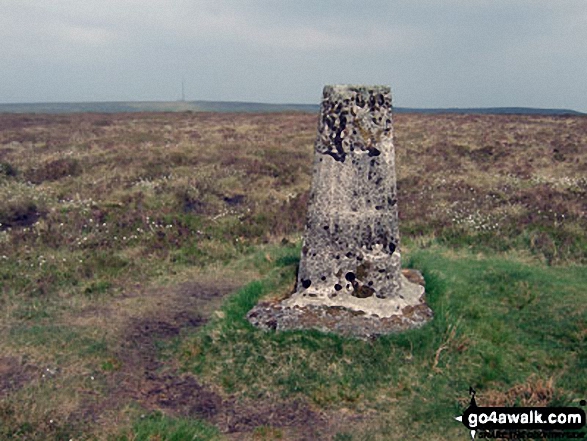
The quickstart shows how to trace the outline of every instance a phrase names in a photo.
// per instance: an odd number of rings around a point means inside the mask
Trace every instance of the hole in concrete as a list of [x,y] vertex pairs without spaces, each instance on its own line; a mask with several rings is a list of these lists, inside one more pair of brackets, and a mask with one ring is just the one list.
[[364,285],[359,285],[361,284],[357,283],[352,285],[354,285],[354,292],[351,294],[355,297],[360,298],[368,298],[374,295],[376,291],[372,288]]
[[349,272],[345,275],[345,279],[350,282],[352,282],[354,281],[356,277],[354,273],[353,272]]
[[308,288],[311,286],[311,280],[307,279],[303,279],[305,280],[302,280],[302,286],[307,289]]
[[336,291],[340,291],[342,288],[343,287],[339,284],[335,284],[334,287],[334,288]]

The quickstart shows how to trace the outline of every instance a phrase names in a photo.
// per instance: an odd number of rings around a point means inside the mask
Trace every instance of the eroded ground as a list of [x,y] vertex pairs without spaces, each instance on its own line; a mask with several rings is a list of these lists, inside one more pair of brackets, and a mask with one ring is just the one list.
[[[239,288],[241,282],[207,277],[195,282],[186,282],[176,286],[143,289],[138,287],[105,306],[90,306],[71,319],[70,326],[89,326],[101,328],[111,341],[117,342],[107,361],[107,371],[90,378],[103,384],[99,389],[80,389],[76,406],[69,409],[61,422],[82,437],[106,437],[116,435],[111,426],[131,406],[144,414],[157,411],[173,417],[188,417],[202,419],[214,425],[229,439],[254,439],[260,427],[266,427],[269,435],[278,433],[284,439],[309,440],[324,439],[352,422],[364,421],[366,417],[358,414],[320,411],[303,399],[282,399],[278,398],[254,400],[226,394],[216,386],[203,383],[193,374],[183,371],[176,361],[165,359],[162,349],[186,332],[194,332],[214,316],[227,296]],[[0,398],[7,398],[24,388],[33,388],[41,382],[51,381],[52,377],[66,375],[61,368],[49,369],[29,363],[12,356],[0,357]],[[51,423],[48,422],[46,430],[50,432]],[[11,412],[5,406],[4,412]]]

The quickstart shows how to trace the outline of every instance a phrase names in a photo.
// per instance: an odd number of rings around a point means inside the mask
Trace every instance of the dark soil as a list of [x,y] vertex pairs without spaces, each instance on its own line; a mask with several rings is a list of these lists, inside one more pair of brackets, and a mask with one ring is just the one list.
[[41,369],[38,367],[19,360],[17,357],[0,357],[0,398],[9,393],[19,389],[28,383],[36,377],[40,377],[41,373]]
[[[269,439],[274,435],[283,440],[329,440],[338,432],[356,423],[368,421],[368,416],[347,412],[317,410],[303,398],[283,399],[276,397],[265,397],[255,400],[227,394],[216,386],[204,383],[193,374],[182,371],[176,361],[166,361],[160,348],[173,344],[173,339],[204,325],[221,304],[226,296],[238,288],[237,283],[222,281],[198,281],[156,291],[126,293],[123,297],[157,298],[156,304],[161,306],[149,314],[128,318],[121,316],[108,304],[82,312],[81,316],[101,315],[115,322],[125,321],[115,341],[120,342],[112,357],[112,368],[104,372],[104,385],[100,392],[88,392],[77,409],[68,416],[68,424],[80,435],[93,433],[99,440],[104,429],[112,425],[111,416],[118,414],[130,405],[138,405],[146,413],[159,411],[172,417],[202,418],[215,426],[230,440]],[[43,374],[42,369],[14,357],[0,357],[0,399],[29,384]],[[269,437],[259,438],[259,430],[266,430]]]
[[146,412],[159,411],[171,416],[201,418],[216,426],[231,439],[240,440],[254,438],[254,430],[262,426],[278,429],[285,439],[298,440],[330,439],[328,434],[337,432],[333,429],[348,420],[351,416],[326,415],[311,408],[309,404],[299,399],[287,400],[266,398],[255,401],[228,395],[210,385],[204,384],[194,375],[180,371],[179,366],[170,365],[161,359],[159,347],[187,330],[202,326],[219,306],[225,296],[237,288],[234,284],[214,286],[199,282],[181,285],[171,292],[157,293],[166,299],[164,305],[155,315],[131,320],[120,337],[121,345],[116,357],[120,366],[108,375],[105,400],[88,400],[87,406],[78,413],[77,420],[84,424],[105,424],[100,416],[109,410],[120,409],[132,402],[139,404]]

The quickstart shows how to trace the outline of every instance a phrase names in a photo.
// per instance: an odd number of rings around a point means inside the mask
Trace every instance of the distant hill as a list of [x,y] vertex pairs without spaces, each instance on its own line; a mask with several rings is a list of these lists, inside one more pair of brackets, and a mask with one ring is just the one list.
[[[0,113],[40,113],[44,114],[89,112],[96,113],[160,112],[181,112],[185,111],[202,112],[227,112],[250,113],[296,112],[319,113],[319,104],[276,104],[241,102],[209,101],[176,101],[164,102],[154,101],[152,102],[98,102],[76,103],[26,103],[0,104]],[[468,114],[496,114],[555,115],[585,115],[584,113],[565,109],[547,109],[516,107],[482,108],[410,108],[394,107],[394,112],[401,113],[412,113],[435,114],[445,113]]]
[[299,112],[319,112],[319,105],[291,104],[271,104],[263,103],[208,101],[178,101],[162,102],[154,101],[152,102],[97,102],[75,103],[28,103],[0,104],[0,113],[46,113],[50,114],[61,113],[78,113],[82,112],[105,113],[152,112],[183,112],[187,111],[200,112],[227,112],[250,113],[265,113],[294,111]]
[[493,108],[440,108],[436,109],[418,108],[394,108],[395,111],[399,113],[413,113],[436,114],[444,114],[448,113],[459,114],[509,114],[532,115],[587,115],[587,114],[572,110],[566,109],[526,108],[528,107],[497,107]]

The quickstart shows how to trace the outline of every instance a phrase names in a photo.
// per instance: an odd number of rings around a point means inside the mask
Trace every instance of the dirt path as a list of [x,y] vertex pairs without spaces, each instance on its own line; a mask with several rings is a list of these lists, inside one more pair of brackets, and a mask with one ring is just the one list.
[[[241,400],[225,394],[210,385],[204,384],[193,374],[181,372],[179,366],[162,361],[159,357],[159,345],[183,332],[203,326],[220,306],[225,297],[239,288],[239,284],[233,281],[200,280],[157,291],[151,290],[131,295],[126,306],[136,300],[149,305],[140,315],[129,317],[117,325],[121,344],[116,356],[119,366],[107,377],[107,389],[102,400],[91,400],[79,410],[78,418],[105,428],[110,425],[112,416],[131,403],[137,403],[147,411],[160,411],[167,415],[200,418],[212,423],[229,439],[240,440],[253,439],[255,429],[263,426],[278,429],[282,439],[301,440],[329,439],[328,433],[335,433],[337,427],[359,417],[350,415],[341,416],[318,411],[302,400]],[[100,314],[108,318],[111,323],[121,320],[124,315],[120,311],[102,310]]]
[[[247,400],[228,395],[215,385],[206,384],[190,372],[182,372],[177,360],[162,360],[160,348],[185,332],[193,332],[207,322],[229,294],[238,289],[244,280],[225,278],[201,277],[178,285],[155,288],[144,288],[138,285],[124,294],[101,306],[92,305],[68,318],[65,326],[102,330],[107,336],[112,367],[99,375],[101,387],[81,392],[77,405],[67,417],[67,421],[74,427],[93,434],[100,439],[119,434],[121,429],[134,421],[137,415],[137,406],[146,413],[158,411],[173,417],[188,417],[206,420],[217,427],[227,440],[261,439],[308,440],[329,440],[336,433],[356,423],[365,422],[363,417],[350,413],[320,411],[302,399],[274,399]],[[0,357],[0,397],[25,386],[40,376],[42,367],[25,364],[13,357]]]

